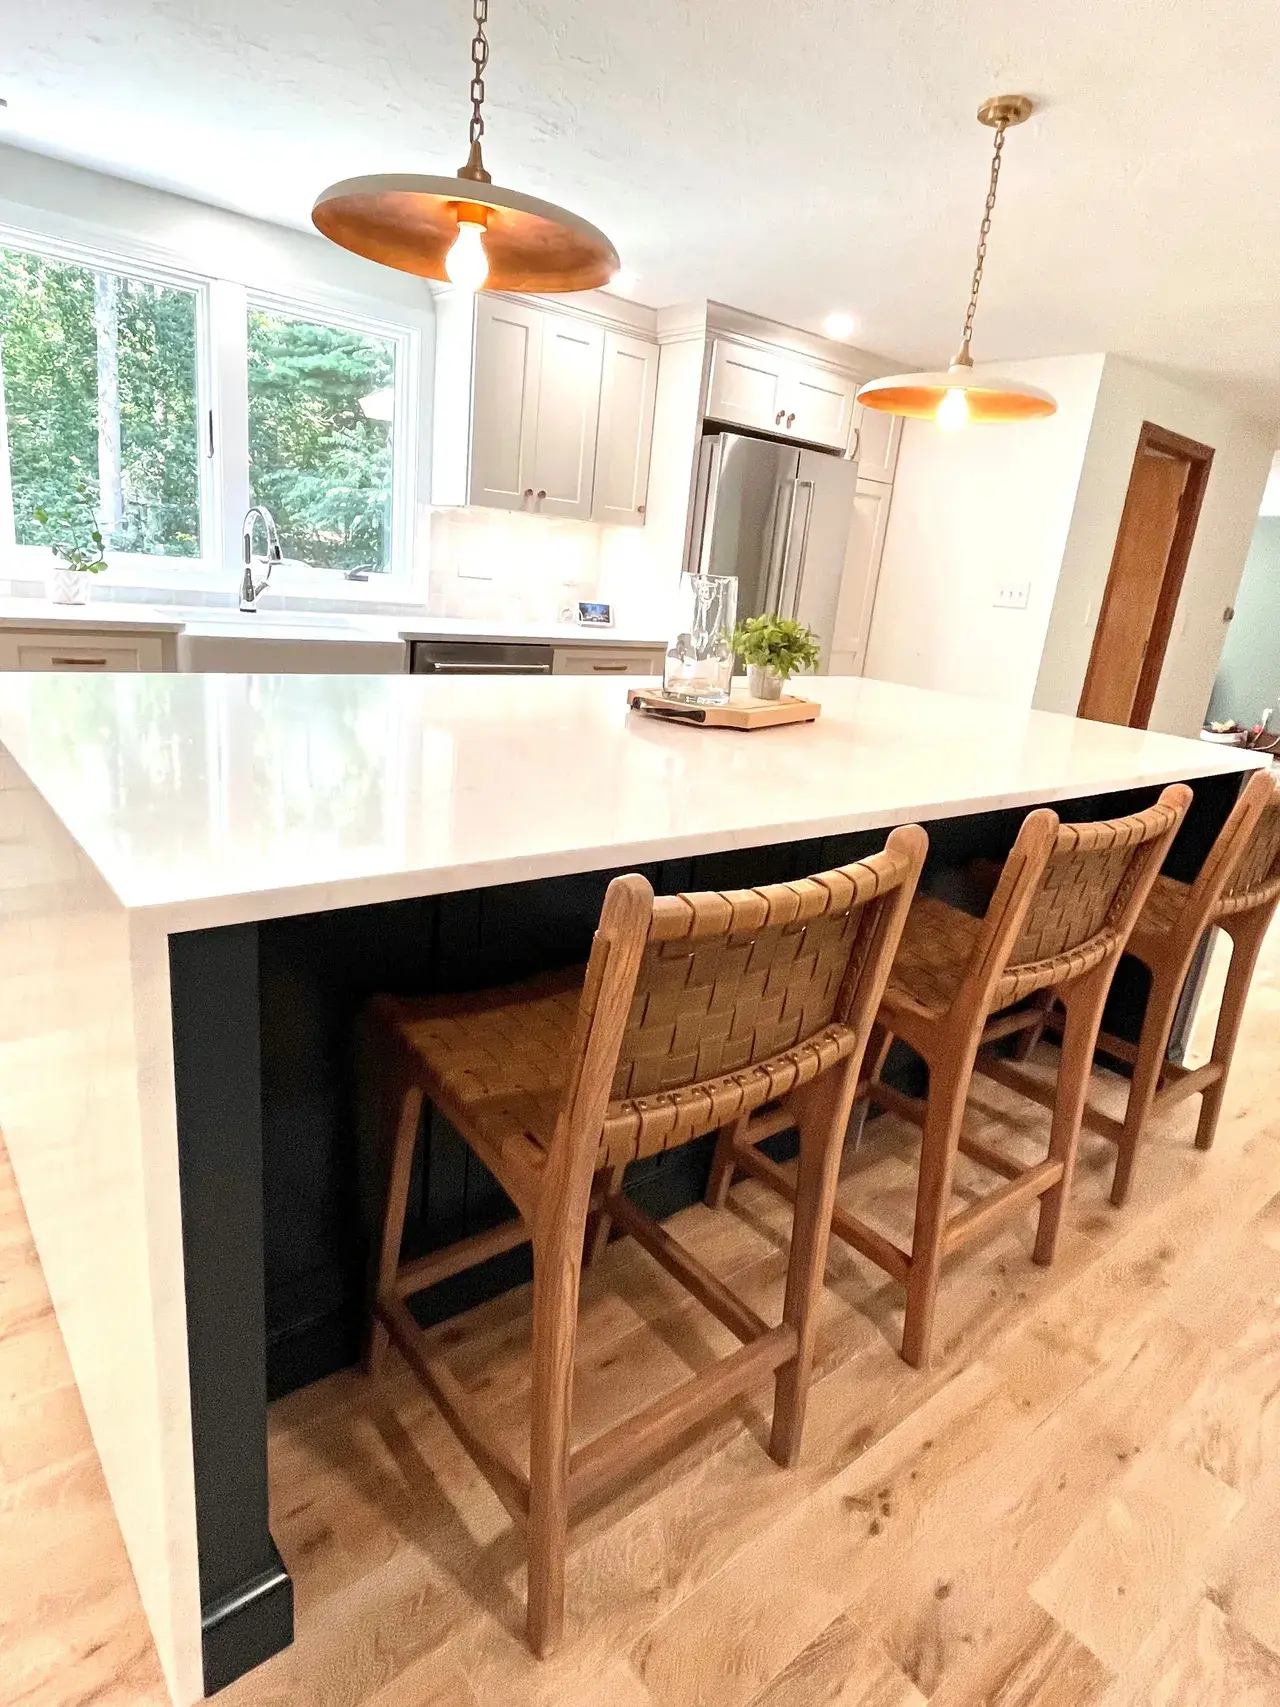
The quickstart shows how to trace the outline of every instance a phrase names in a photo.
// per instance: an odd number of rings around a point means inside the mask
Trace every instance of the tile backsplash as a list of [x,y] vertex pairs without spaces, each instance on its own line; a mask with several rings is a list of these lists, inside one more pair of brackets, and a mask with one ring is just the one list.
[[553,620],[564,607],[597,595],[600,583],[602,526],[578,521],[476,508],[447,508],[431,512],[427,607],[431,615],[473,618],[503,618],[533,622]]

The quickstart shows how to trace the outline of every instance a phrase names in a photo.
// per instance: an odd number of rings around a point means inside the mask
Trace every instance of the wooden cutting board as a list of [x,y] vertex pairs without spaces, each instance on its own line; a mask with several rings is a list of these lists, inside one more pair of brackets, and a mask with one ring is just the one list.
[[728,728],[747,731],[815,720],[820,714],[820,705],[814,701],[786,694],[777,700],[767,700],[736,693],[726,705],[699,706],[668,698],[658,690],[632,689],[628,693],[628,704],[632,710],[665,720],[690,724],[694,726]]

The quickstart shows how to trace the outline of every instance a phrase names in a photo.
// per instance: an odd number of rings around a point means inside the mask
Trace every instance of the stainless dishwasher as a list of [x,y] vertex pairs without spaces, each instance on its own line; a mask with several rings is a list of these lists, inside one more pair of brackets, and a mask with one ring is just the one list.
[[553,648],[549,645],[519,642],[415,641],[411,644],[410,672],[424,674],[551,675],[553,666]]

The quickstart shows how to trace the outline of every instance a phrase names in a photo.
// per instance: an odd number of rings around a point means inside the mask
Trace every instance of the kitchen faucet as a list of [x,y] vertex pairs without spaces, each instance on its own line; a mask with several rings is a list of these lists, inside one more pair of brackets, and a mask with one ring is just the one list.
[[[242,534],[243,544],[243,575],[240,592],[239,608],[241,612],[256,612],[258,598],[268,585],[273,567],[283,560],[275,523],[271,514],[264,506],[252,506],[244,517]],[[253,541],[256,522],[260,517],[263,523],[267,542],[266,573],[261,582],[255,583],[254,572]]]

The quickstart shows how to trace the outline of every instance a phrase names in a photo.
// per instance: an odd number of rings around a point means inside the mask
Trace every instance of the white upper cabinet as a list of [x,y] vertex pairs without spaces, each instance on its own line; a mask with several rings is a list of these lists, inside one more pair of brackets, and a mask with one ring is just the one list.
[[858,462],[858,479],[892,483],[895,473],[903,423],[902,418],[855,405],[853,422],[856,435],[853,452]]
[[714,420],[764,430],[777,431],[783,428],[786,412],[783,394],[787,356],[780,350],[761,350],[722,338],[714,340],[706,415]]
[[454,293],[438,297],[431,500],[436,505],[475,505],[638,526],[644,523],[657,377],[658,345],[614,331],[586,315],[551,310],[523,301],[483,295],[473,299]]
[[858,381],[850,375],[806,359],[780,347],[763,348],[718,336],[713,345],[706,414],[712,420],[796,438],[843,451],[849,445]]
[[796,364],[789,373],[786,390],[787,412],[784,425],[788,432],[809,442],[845,449],[849,445],[858,381],[830,370]]
[[480,298],[476,302],[472,450],[467,503],[510,509],[529,508],[535,487],[534,452],[539,432],[539,383],[542,372],[542,315],[538,310],[492,298]]
[[646,510],[659,355],[657,346],[610,330],[605,337],[592,520],[617,525],[643,525]]
[[[591,518],[604,343],[603,329],[587,321],[543,312],[539,315],[542,322],[538,394],[534,420],[531,472],[534,511],[585,520]],[[478,392],[482,380],[477,372]]]

